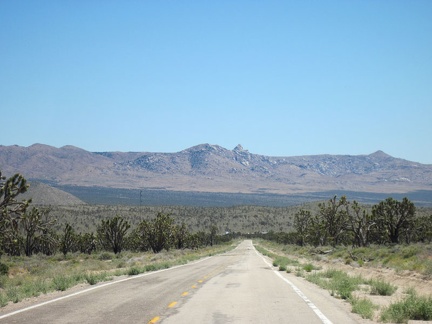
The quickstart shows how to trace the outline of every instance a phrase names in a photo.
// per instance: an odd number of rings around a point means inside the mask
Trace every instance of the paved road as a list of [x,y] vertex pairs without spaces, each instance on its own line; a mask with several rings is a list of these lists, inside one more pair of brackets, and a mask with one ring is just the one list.
[[47,301],[43,304],[35,304],[29,309],[22,309],[15,313],[4,314],[0,310],[0,323],[151,323],[215,323],[305,323],[309,324],[320,323],[359,323],[340,302],[328,296],[327,292],[318,289],[298,278],[272,269],[271,264],[255,250],[251,241],[244,241],[234,250],[225,254],[204,259],[195,263],[94,286],[87,290],[81,290],[72,295],[65,295],[60,299]]

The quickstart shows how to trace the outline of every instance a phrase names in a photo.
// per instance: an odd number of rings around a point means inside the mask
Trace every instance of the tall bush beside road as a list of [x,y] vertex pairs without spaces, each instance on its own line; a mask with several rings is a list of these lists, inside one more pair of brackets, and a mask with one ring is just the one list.
[[130,225],[125,219],[119,216],[117,216],[111,219],[103,220],[99,226],[97,231],[99,240],[104,248],[111,249],[115,254],[119,253],[123,250],[126,236]]
[[432,215],[417,217],[415,205],[406,197],[400,202],[390,197],[373,206],[371,213],[355,201],[349,202],[344,195],[338,201],[336,196],[325,204],[320,204],[318,212],[313,213],[307,210],[302,209],[294,215],[294,234],[297,239],[296,243],[302,246],[308,244],[315,246],[335,245],[349,245],[363,247],[373,244],[392,244],[422,242],[432,242]]
[[349,224],[349,228],[353,234],[353,246],[364,247],[369,245],[372,231],[376,228],[377,223],[374,217],[370,213],[365,210],[355,201],[352,204],[351,210],[347,205],[347,211]]
[[344,195],[338,201],[336,195],[325,204],[319,204],[319,214],[322,221],[326,230],[324,238],[324,245],[329,244],[334,246],[340,244],[343,240],[348,228],[348,214],[346,209],[349,203]]
[[381,233],[386,233],[388,239],[390,243],[400,243],[402,235],[406,237],[410,237],[412,232],[415,219],[415,207],[413,203],[406,198],[405,198],[400,202],[391,198],[387,198],[386,200],[381,202],[373,207],[372,212],[373,215],[378,224],[378,227]]
[[56,236],[52,229],[56,221],[48,218],[49,210],[40,210],[34,207],[29,211],[29,206],[32,200],[18,200],[18,196],[27,191],[29,186],[25,178],[21,175],[17,174],[7,179],[0,173],[0,254],[5,253],[9,255],[18,256],[24,253],[27,257],[35,253],[53,254],[57,247]]
[[21,174],[16,174],[8,179],[0,173],[0,253],[5,253],[11,255],[20,255],[21,253],[22,238],[19,234],[19,230],[20,220],[22,216],[26,211],[31,201],[28,200],[18,201],[17,196],[22,193],[26,192],[29,186],[25,178]]
[[169,250],[173,244],[174,238],[174,221],[169,214],[158,213],[155,219],[148,221],[144,221],[140,223],[139,228],[142,235],[142,239],[147,241],[148,245],[154,253],[158,253],[164,249]]

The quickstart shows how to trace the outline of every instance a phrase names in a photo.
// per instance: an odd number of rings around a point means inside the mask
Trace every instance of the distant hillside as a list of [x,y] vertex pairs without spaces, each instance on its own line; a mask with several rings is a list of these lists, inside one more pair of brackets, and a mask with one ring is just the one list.
[[26,178],[59,186],[76,186],[133,189],[158,189],[176,191],[271,194],[298,194],[310,192],[335,191],[348,191],[382,193],[403,193],[423,190],[428,191],[432,190],[432,166],[392,157],[380,151],[367,155],[322,155],[287,157],[273,157],[253,154],[239,145],[231,151],[217,145],[201,144],[176,153],[120,152],[90,152],[71,146],[57,148],[40,144],[36,144],[29,147],[11,146],[0,146],[0,170],[6,175],[11,175],[17,172],[22,173]]
[[80,205],[86,204],[83,201],[71,194],[61,190],[42,183],[36,182],[29,182],[30,186],[26,193],[19,196],[19,200],[28,199],[32,198],[32,204],[36,205],[67,206]]

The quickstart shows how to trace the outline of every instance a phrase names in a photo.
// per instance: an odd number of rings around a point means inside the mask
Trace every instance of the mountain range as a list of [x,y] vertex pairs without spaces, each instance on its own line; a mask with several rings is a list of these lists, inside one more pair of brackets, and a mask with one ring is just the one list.
[[90,152],[74,146],[66,146],[58,148],[42,144],[35,144],[28,147],[16,146],[0,146],[0,170],[6,177],[18,172],[28,179],[43,182],[57,186],[76,186],[133,189],[156,189],[180,191],[234,193],[294,194],[335,190],[380,193],[402,193],[423,190],[432,191],[432,165],[419,163],[393,157],[381,151],[366,155],[318,155],[283,157],[275,157],[253,154],[239,145],[230,150],[217,145],[202,144],[174,153],[130,152]]

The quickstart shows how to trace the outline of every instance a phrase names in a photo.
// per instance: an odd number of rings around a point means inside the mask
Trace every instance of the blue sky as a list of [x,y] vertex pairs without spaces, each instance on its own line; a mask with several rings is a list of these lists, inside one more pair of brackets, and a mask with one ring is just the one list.
[[369,154],[380,149],[393,156],[432,165],[432,1],[364,0],[352,1],[257,1],[253,0],[183,1],[94,1],[20,1],[0,0],[0,97],[1,127],[0,144],[28,146],[38,142],[54,146],[73,145],[91,151],[129,151],[176,152],[201,143],[218,144],[230,150],[240,143],[252,153],[274,156],[290,156],[324,154]]

